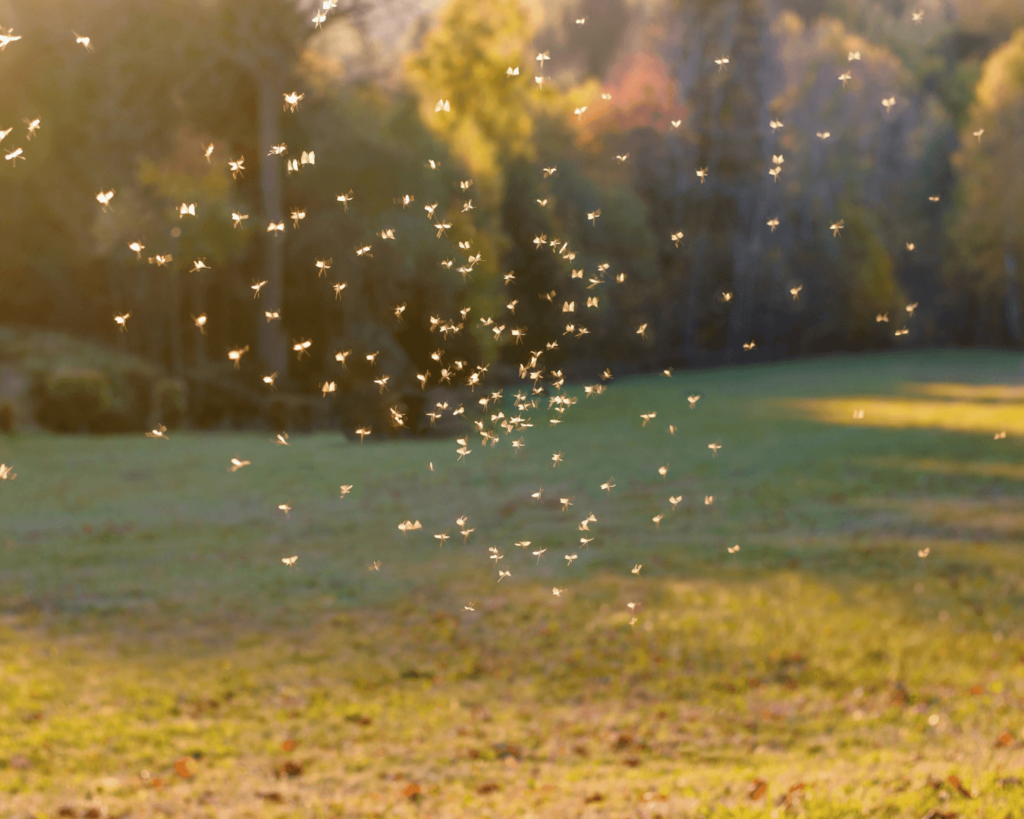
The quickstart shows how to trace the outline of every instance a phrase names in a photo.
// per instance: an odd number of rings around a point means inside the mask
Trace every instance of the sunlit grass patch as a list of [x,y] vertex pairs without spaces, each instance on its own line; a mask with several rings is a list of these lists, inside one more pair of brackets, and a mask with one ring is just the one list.
[[1012,385],[990,384],[986,385],[947,383],[904,384],[903,389],[910,393],[957,400],[982,401],[1004,401],[1024,403],[1024,385]]
[[913,428],[928,428],[954,432],[1019,435],[1024,434],[1024,402],[1012,401],[951,400],[947,401],[873,396],[803,399],[786,402],[809,417],[826,423],[900,429]]

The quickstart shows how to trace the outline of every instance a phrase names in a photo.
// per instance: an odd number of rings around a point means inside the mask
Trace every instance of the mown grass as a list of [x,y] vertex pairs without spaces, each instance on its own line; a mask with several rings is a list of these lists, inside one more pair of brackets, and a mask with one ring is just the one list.
[[[1024,474],[1020,356],[991,352],[937,352],[851,357],[613,381],[604,395],[579,399],[554,429],[539,408],[516,456],[506,437],[492,449],[470,434],[471,455],[459,462],[454,441],[350,443],[339,435],[294,436],[285,448],[265,434],[171,434],[171,439],[23,436],[0,441],[0,458],[19,474],[0,489],[0,815],[56,815],[60,809],[120,816],[645,816],[925,816],[1020,816],[1024,802]],[[592,511],[594,542],[581,548],[579,522]],[[498,547],[512,576],[499,581],[490,547]],[[465,545],[454,520],[463,513],[476,530]],[[406,518],[422,520],[423,529],[403,536],[395,527]],[[233,455],[253,462],[233,475],[226,470]],[[280,558],[299,555],[291,571]],[[692,412],[685,396],[702,395]]]

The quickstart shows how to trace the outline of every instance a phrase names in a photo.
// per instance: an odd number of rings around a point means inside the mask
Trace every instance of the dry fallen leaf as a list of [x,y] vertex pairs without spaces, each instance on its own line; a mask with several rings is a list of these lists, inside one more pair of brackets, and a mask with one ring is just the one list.
[[973,798],[970,790],[966,788],[960,779],[955,775],[949,775],[947,782],[951,785],[963,796],[967,798]]
[[198,765],[195,759],[189,756],[182,756],[174,764],[174,770],[182,778],[188,779],[195,775],[198,770]]
[[1013,745],[1015,741],[1013,735],[1007,731],[1003,731],[998,737],[996,741],[996,747],[1009,747]]
[[403,796],[411,800],[418,800],[422,794],[422,790],[418,784],[411,782],[403,789]]
[[302,763],[298,763],[291,760],[287,760],[278,767],[275,771],[275,775],[279,778],[283,775],[290,777],[297,777],[303,773],[303,767]]
[[755,779],[752,784],[752,788],[748,795],[751,800],[756,800],[765,796],[768,788],[768,784],[766,781],[759,779]]

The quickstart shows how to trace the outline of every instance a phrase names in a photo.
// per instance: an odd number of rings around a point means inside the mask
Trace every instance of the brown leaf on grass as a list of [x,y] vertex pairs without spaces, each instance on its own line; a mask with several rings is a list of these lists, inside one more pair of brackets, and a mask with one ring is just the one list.
[[905,705],[909,703],[911,698],[909,692],[903,684],[902,682],[896,682],[891,698],[891,703],[898,705]]
[[257,791],[256,796],[263,799],[268,802],[281,803],[284,801],[283,795],[276,791],[264,792]]
[[950,775],[947,780],[949,784],[953,786],[960,794],[966,798],[972,798],[971,792],[956,775]]
[[285,753],[289,753],[295,749],[299,745],[299,741],[288,737],[282,744],[281,748]]
[[293,778],[303,774],[303,764],[292,760],[285,760],[275,771],[275,775],[279,778],[283,775]]
[[804,795],[805,784],[801,782],[790,787],[787,792],[783,794],[777,799],[775,803],[777,807],[795,807],[799,805]]
[[997,780],[997,782],[1002,788],[1007,788],[1024,785],[1024,780],[1014,776],[1009,776],[1007,777],[1003,777]]
[[585,745],[581,744],[575,744],[572,749],[575,754],[582,757],[587,757],[589,754],[587,749]]
[[1009,747],[1013,745],[1015,741],[1013,735],[1007,731],[1003,731],[998,737],[995,744],[997,748]]
[[633,737],[628,734],[620,734],[616,739],[613,746],[615,750],[623,750],[631,747],[634,743]]
[[422,789],[418,784],[411,782],[403,789],[403,796],[413,801],[416,801],[422,797]]
[[920,819],[958,819],[959,813],[951,811],[947,812],[943,812],[938,809],[933,809],[926,814]]
[[598,803],[604,801],[604,796],[599,793],[595,793],[585,797],[584,802],[586,804]]
[[768,784],[766,781],[759,779],[755,779],[752,784],[752,787],[747,796],[752,800],[756,800],[765,796],[768,788]]
[[198,770],[198,766],[195,759],[189,756],[183,756],[174,762],[174,770],[182,778],[188,779],[194,776]]
[[981,695],[984,691],[984,687],[979,684],[974,684],[969,690],[969,694],[976,696]]
[[372,718],[368,716],[356,713],[358,714],[351,714],[346,716],[345,720],[349,722],[365,726],[372,724]]
[[639,757],[631,756],[624,759],[624,763],[629,767],[635,767],[639,766],[640,762]]
[[83,819],[100,819],[102,813],[100,809],[96,807],[93,807],[86,810],[82,815]]
[[493,750],[499,759],[510,757],[521,760],[523,756],[523,752],[520,747],[509,743],[502,742],[492,745]]
[[500,784],[493,782],[487,782],[478,786],[476,790],[477,793],[483,795],[491,793],[500,790]]
[[63,806],[58,809],[57,814],[58,817],[77,817],[77,811],[73,807],[67,806]]

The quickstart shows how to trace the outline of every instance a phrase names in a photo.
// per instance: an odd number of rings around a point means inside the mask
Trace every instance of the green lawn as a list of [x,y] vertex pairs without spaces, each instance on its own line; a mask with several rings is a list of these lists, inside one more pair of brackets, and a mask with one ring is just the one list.
[[[340,434],[295,435],[284,448],[269,434],[170,434],[170,440],[26,435],[0,440],[0,457],[18,476],[0,484],[0,816],[96,816],[493,817],[902,816],[1019,817],[1024,809],[1024,384],[1020,354],[947,351],[833,358],[611,381],[603,395],[579,398],[554,428],[545,398],[515,455],[507,435],[492,449],[467,425],[470,453],[459,462],[455,440],[347,442]],[[397,524],[420,519],[423,530],[401,534]],[[456,517],[475,529],[464,545]],[[235,456],[252,464],[230,474]],[[515,414],[507,388],[502,410]]]

